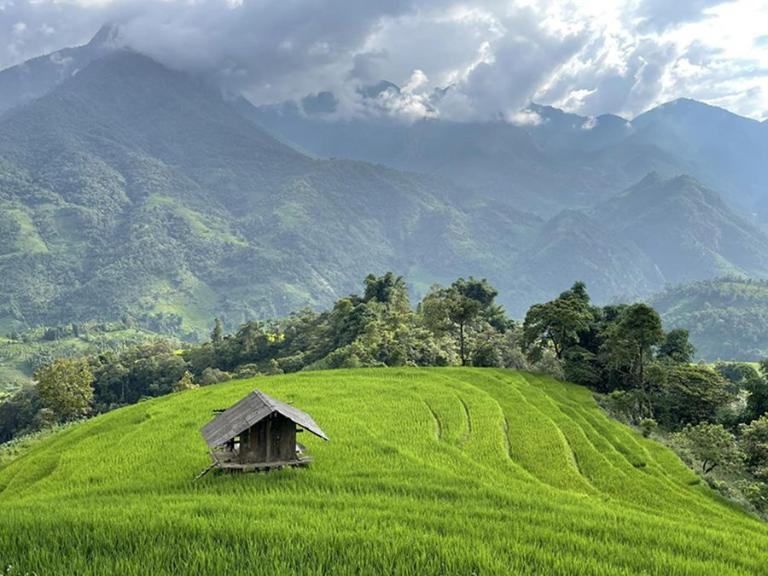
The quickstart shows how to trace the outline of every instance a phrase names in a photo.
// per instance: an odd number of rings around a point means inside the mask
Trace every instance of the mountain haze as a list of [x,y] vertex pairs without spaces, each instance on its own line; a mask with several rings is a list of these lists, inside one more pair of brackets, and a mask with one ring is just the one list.
[[117,45],[119,29],[113,25],[104,25],[89,43],[82,46],[67,48],[29,60],[19,65],[0,71],[0,114],[16,106],[26,103],[44,95],[93,61],[113,51]]
[[634,241],[657,266],[665,281],[675,284],[729,274],[761,277],[768,275],[768,238],[759,230],[729,208],[717,193],[690,177],[681,176],[665,180],[654,172],[628,190],[598,207],[595,211],[596,217],[618,236]]
[[521,121],[454,122],[432,119],[409,123],[366,117],[336,121],[328,114],[318,113],[297,102],[259,107],[253,117],[275,134],[321,156],[346,156],[451,178],[477,194],[512,203],[516,207],[550,217],[563,208],[585,209],[638,182],[648,173],[655,171],[667,178],[686,173],[724,195],[733,208],[764,222],[768,221],[768,201],[764,200],[768,182],[764,167],[768,161],[768,131],[765,124],[689,99],[680,99],[655,108],[631,120],[609,114],[587,117],[565,112],[549,106],[531,104]]
[[[754,134],[754,154],[743,161],[752,167],[762,156],[753,122],[701,104],[679,103],[631,121],[610,115],[588,118],[541,105],[529,108],[538,120],[525,126],[503,121],[461,123],[430,119],[409,123],[363,118],[332,121],[333,95],[257,109],[243,98],[226,97],[208,80],[170,69],[139,53],[117,48],[116,31],[108,26],[87,46],[57,52],[71,58],[70,74],[60,75],[47,57],[1,72],[0,82],[15,89],[22,71],[35,79],[35,90],[7,91],[0,132],[0,326],[5,331],[37,324],[131,317],[147,328],[183,334],[206,329],[217,314],[233,325],[243,320],[287,314],[305,305],[324,306],[352,290],[366,273],[393,270],[410,278],[415,295],[458,276],[485,276],[500,289],[510,313],[520,317],[531,303],[553,296],[577,280],[585,280],[596,302],[646,297],[670,284],[731,274],[768,277],[768,241],[744,206],[758,202],[751,192],[722,199],[703,174],[704,183],[696,178],[704,155],[660,142],[665,124],[681,138],[695,130],[702,143],[714,141],[716,133],[697,126],[714,113],[721,129]],[[674,120],[690,108],[697,110],[696,122]],[[384,84],[368,89],[370,97],[396,86]],[[725,169],[720,176],[735,184],[737,177]]]
[[[0,158],[4,159],[2,201],[12,250],[2,258],[3,292],[10,303],[2,316],[29,323],[50,321],[57,317],[101,317],[128,313],[153,315],[176,311],[188,319],[206,321],[216,309],[234,320],[285,313],[304,304],[319,303],[353,287],[353,281],[371,270],[420,268],[434,266],[423,275],[440,277],[455,273],[455,263],[467,260],[461,252],[473,249],[464,230],[466,216],[437,199],[438,189],[425,179],[358,162],[314,160],[282,144],[248,122],[214,91],[137,53],[120,51],[96,61],[47,95],[6,115],[0,123]],[[440,259],[434,259],[414,240],[426,236],[440,240]]]

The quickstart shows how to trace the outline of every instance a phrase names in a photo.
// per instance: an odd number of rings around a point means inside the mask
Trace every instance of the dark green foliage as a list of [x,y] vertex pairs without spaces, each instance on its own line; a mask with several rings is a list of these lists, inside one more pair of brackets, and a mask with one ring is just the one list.
[[700,466],[703,473],[708,474],[716,468],[731,469],[737,468],[743,463],[744,454],[740,451],[733,435],[720,424],[701,423],[694,426],[689,424],[680,432],[676,434],[675,439],[681,446]]
[[740,428],[740,438],[741,446],[746,456],[746,460],[748,465],[755,476],[762,481],[768,483],[768,414],[753,421],[748,425],[742,425]]
[[678,329],[665,334],[658,313],[646,304],[598,307],[590,306],[590,300],[583,283],[578,283],[553,301],[533,306],[526,317],[521,344],[529,356],[535,358],[549,349],[562,360],[563,373],[567,379],[593,388],[604,393],[611,393],[608,403],[614,412],[635,423],[653,419],[668,429],[676,429],[688,423],[717,420],[719,411],[735,398],[736,390],[719,373],[707,368],[688,365],[693,352],[685,330]]
[[601,388],[601,384],[603,376],[603,371],[597,354],[579,345],[575,345],[570,347],[564,354],[564,370],[566,378],[570,381],[576,382],[597,389]]
[[94,376],[87,360],[83,358],[77,359],[60,359],[42,367],[36,371],[35,376],[37,383],[36,387],[44,407],[52,411],[54,418],[60,422],[64,422],[82,418],[88,415],[91,410],[94,393]]
[[27,384],[10,398],[0,401],[0,444],[8,441],[15,437],[30,433],[39,428],[41,423],[35,420],[42,408],[43,404],[36,387]]
[[95,377],[94,384],[95,394],[94,403],[97,410],[104,411],[116,406],[138,402],[141,398],[163,395],[171,392],[184,375],[188,368],[187,364],[173,344],[161,341],[155,343],[137,346],[119,354],[111,353],[103,354],[91,359],[91,368]]
[[765,414],[768,414],[768,379],[764,376],[763,378],[751,380],[744,387],[749,393],[747,400],[747,419],[750,420],[758,418]]
[[533,305],[526,315],[523,327],[524,343],[532,359],[539,359],[544,349],[551,346],[557,358],[561,359],[569,348],[577,343],[580,332],[586,332],[594,319],[589,306],[589,299],[583,283],[577,282],[570,290],[563,293],[556,299],[546,303]]
[[727,391],[727,383],[718,373],[708,367],[677,364],[665,368],[655,382],[654,401],[658,421],[668,428],[674,429],[686,425],[715,420],[719,409],[734,398]]
[[219,318],[216,318],[214,322],[214,327],[211,333],[210,339],[213,344],[220,344],[223,338],[223,324]]
[[452,334],[456,339],[461,365],[467,365],[472,357],[477,357],[478,361],[486,365],[492,365],[496,361],[493,353],[487,349],[489,344],[483,342],[482,333],[490,330],[504,332],[510,324],[506,318],[502,308],[495,304],[495,298],[498,293],[485,279],[478,280],[471,277],[468,279],[460,278],[447,288],[437,286],[433,287],[422,303],[420,309],[426,326],[436,334]]
[[661,359],[667,359],[673,362],[680,363],[690,363],[695,355],[695,348],[689,341],[689,334],[687,329],[678,328],[670,331],[666,334],[665,339],[659,348],[658,357]]
[[640,428],[644,437],[650,437],[653,432],[657,429],[658,425],[655,419],[649,418],[643,418],[639,423]]
[[689,330],[691,341],[695,346],[699,357],[711,361],[722,359],[745,361],[755,361],[768,355],[768,282],[759,280],[734,277],[717,279],[671,288],[651,300],[652,305],[659,311],[667,325],[673,328],[685,328]]
[[664,338],[661,321],[655,310],[644,304],[635,304],[626,308],[614,323],[606,330],[606,339],[603,348],[608,369],[623,375],[624,381],[631,387],[641,391],[646,403],[642,416],[652,417],[653,413],[650,397],[650,383],[646,377],[646,369],[652,357],[653,347],[661,343]]

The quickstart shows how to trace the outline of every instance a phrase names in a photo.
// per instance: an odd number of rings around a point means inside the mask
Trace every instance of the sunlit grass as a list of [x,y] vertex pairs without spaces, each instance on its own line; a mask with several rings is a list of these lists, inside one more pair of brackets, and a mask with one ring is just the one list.
[[[518,574],[765,574],[768,527],[718,498],[668,450],[605,417],[587,390],[543,377],[498,370],[452,369],[383,369],[308,373],[228,383],[177,394],[129,407],[72,427],[39,443],[0,470],[0,563],[41,574],[373,574],[513,573]],[[311,468],[258,475],[210,475],[195,483],[192,478],[209,463],[199,430],[217,408],[227,407],[256,386],[311,413],[332,440],[328,444],[303,433],[301,440],[316,458]]]

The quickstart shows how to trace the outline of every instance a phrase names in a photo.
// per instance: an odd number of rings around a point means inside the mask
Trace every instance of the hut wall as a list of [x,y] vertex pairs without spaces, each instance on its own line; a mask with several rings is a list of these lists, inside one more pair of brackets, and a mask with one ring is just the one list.
[[296,459],[296,424],[287,418],[280,416],[272,420],[272,447],[271,452],[272,456],[275,460],[286,461]]
[[241,434],[240,451],[240,463],[255,463],[296,460],[295,446],[296,442],[296,425],[289,419],[278,414],[274,414],[257,423]]

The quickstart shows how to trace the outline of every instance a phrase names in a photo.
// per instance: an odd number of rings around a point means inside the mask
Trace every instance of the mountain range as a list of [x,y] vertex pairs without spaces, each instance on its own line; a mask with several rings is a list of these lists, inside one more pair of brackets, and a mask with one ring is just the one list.
[[336,119],[297,102],[288,102],[255,108],[255,120],[281,138],[315,155],[353,158],[450,179],[472,193],[470,197],[490,197],[548,218],[563,209],[586,209],[632,185],[652,171],[668,178],[688,173],[719,193],[735,208],[756,221],[768,223],[768,172],[763,168],[768,158],[768,125],[700,102],[684,98],[659,106],[631,120],[608,114],[591,118],[567,113],[552,107],[532,104],[528,107],[528,124],[522,125],[503,120],[461,123],[431,118],[409,123],[377,118]]
[[[596,301],[644,297],[670,284],[728,275],[768,277],[768,241],[763,228],[768,126],[695,101],[679,100],[628,121],[613,115],[586,118],[549,107],[530,105],[537,122],[524,126],[502,121],[462,123],[431,119],[408,123],[380,118],[330,121],[320,99],[258,108],[242,97],[225,96],[208,80],[170,69],[144,55],[114,45],[114,29],[106,27],[89,44],[42,57],[0,73],[0,328],[8,330],[35,324],[130,316],[149,329],[203,331],[217,314],[233,325],[246,319],[283,315],[304,305],[321,306],[354,289],[366,273],[393,270],[408,277],[416,294],[461,275],[485,276],[500,289],[503,303],[518,317],[529,304],[560,292],[577,279],[585,281]],[[369,90],[394,89],[389,83]]]

